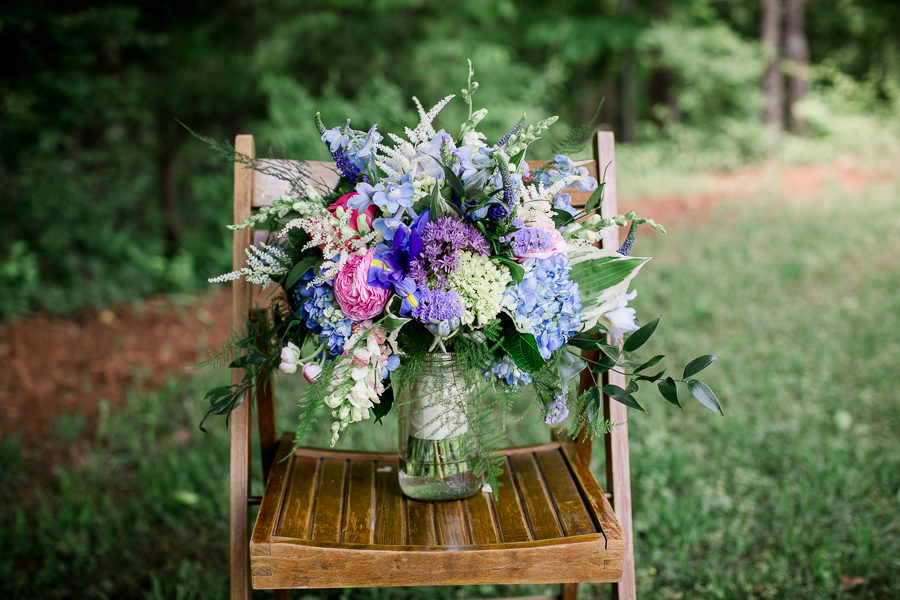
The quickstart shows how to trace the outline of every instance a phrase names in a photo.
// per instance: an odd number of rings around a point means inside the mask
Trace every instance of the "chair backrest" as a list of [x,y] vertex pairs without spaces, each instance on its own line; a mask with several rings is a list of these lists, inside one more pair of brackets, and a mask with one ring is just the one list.
[[[247,556],[247,527],[248,505],[257,499],[250,498],[251,423],[250,402],[245,401],[231,414],[231,449],[230,454],[231,476],[231,587],[246,585]],[[605,438],[607,490],[626,540],[626,546],[623,580],[619,584],[619,598],[634,597],[633,538],[632,531],[626,407],[603,395],[604,418],[618,424]],[[234,223],[240,223],[251,216],[253,210],[270,205],[276,199],[290,192],[290,185],[283,180],[265,174],[239,163],[234,164]],[[590,174],[605,184],[601,215],[605,217],[615,215],[618,209],[615,170],[614,137],[611,132],[597,132],[593,140],[594,156],[585,166]],[[260,448],[264,478],[268,476],[278,441],[271,380],[255,391]],[[249,315],[253,318],[253,300],[251,286],[242,279],[232,281],[232,328],[240,331]],[[302,164],[314,186],[324,193],[329,192],[336,186],[340,175],[333,162],[308,161]],[[244,248],[267,233],[244,229],[233,233],[233,269],[240,269],[245,262]],[[238,153],[255,158],[255,143],[252,135],[238,135],[234,146]],[[575,453],[578,460],[589,466],[591,455],[591,441],[583,435],[576,443]],[[605,248],[617,248],[620,243],[617,228],[610,228],[599,243]],[[271,167],[292,170],[301,169],[301,162],[271,159],[266,161]],[[599,385],[610,383],[625,387],[624,375],[609,371]],[[584,206],[590,193],[570,190],[573,206]],[[595,375],[587,368],[582,376],[581,388],[596,384]],[[241,373],[235,369],[233,383],[240,383]],[[545,161],[528,161],[533,169]]]

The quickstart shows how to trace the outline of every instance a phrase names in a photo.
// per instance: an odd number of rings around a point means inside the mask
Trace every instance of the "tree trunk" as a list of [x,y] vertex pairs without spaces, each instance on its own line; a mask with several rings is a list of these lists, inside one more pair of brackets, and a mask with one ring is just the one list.
[[[634,141],[636,134],[637,108],[636,104],[637,98],[637,88],[636,59],[634,45],[634,39],[623,51],[621,63],[621,106],[622,126],[621,134],[622,141]],[[633,19],[635,11],[635,0],[622,0],[622,11],[626,18]]]
[[784,117],[783,110],[784,95],[782,74],[779,63],[780,35],[780,21],[782,5],[781,0],[762,0],[762,40],[769,59],[767,68],[764,78],[764,87],[766,99],[765,120],[775,138],[781,132]]
[[786,0],[785,29],[785,55],[787,60],[788,102],[788,125],[790,130],[796,132],[802,132],[805,127],[805,123],[795,115],[795,104],[804,97],[808,89],[808,67],[809,57],[808,46],[805,31],[805,0]]

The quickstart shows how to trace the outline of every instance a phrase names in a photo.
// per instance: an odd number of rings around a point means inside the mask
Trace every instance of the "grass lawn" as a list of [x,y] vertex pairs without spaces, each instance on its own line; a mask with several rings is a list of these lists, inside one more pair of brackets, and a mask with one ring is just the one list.
[[[900,291],[900,184],[888,181],[853,195],[835,191],[799,205],[774,193],[741,206],[723,204],[701,220],[677,226],[666,238],[644,236],[633,252],[657,256],[638,277],[638,313],[645,321],[666,314],[649,348],[684,361],[700,353],[714,352],[723,358],[704,378],[720,395],[726,416],[716,417],[691,401],[682,413],[655,396],[640,398],[649,415],[633,414],[630,424],[637,577],[640,598],[900,598]],[[203,391],[226,377],[220,373],[206,373],[150,393],[134,393],[123,410],[104,412],[91,442],[66,466],[50,470],[22,459],[17,438],[0,443],[0,598],[225,598],[227,593],[227,435],[219,421],[205,435],[197,431]],[[542,589],[480,587],[367,590],[351,593],[361,598],[462,598],[506,594],[541,593]],[[356,431],[347,443],[391,448],[394,436],[389,427],[372,436],[372,429]],[[56,433],[62,441],[79,438],[78,419],[60,419]],[[530,420],[516,424],[518,439],[547,434]],[[296,592],[293,597],[352,597],[350,592]],[[605,588],[585,589],[585,597],[607,597]],[[327,422],[323,415],[318,441],[326,440]],[[292,404],[283,394],[283,417]]]

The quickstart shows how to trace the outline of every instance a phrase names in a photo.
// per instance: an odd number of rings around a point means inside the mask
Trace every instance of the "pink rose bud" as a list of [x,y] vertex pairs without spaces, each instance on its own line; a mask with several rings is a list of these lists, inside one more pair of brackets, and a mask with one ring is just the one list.
[[321,373],[323,369],[320,365],[313,363],[303,365],[302,369],[302,373],[307,382],[311,384],[314,383]]
[[382,312],[392,292],[386,289],[370,286],[367,281],[369,267],[374,256],[374,251],[370,249],[365,255],[352,255],[335,277],[333,283],[333,291],[338,304],[343,313],[352,320],[361,321],[371,318]]

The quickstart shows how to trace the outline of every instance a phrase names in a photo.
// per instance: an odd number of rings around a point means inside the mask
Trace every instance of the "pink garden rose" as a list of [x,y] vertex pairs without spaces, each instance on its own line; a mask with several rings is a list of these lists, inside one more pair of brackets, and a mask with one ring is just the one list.
[[374,251],[370,249],[365,255],[352,255],[335,277],[333,283],[333,289],[335,297],[342,311],[346,316],[355,321],[360,321],[371,318],[379,314],[384,308],[390,296],[390,290],[371,286],[367,283],[370,264],[374,256]]
[[[349,199],[357,195],[357,192],[352,192],[342,196],[336,201],[328,207],[329,212],[335,214],[338,207],[348,210],[348,203]],[[374,204],[366,208],[362,214],[364,218],[366,232],[371,231],[373,221],[377,212],[377,208]],[[359,233],[359,218],[360,214],[357,209],[350,209],[350,219],[349,226]]]

